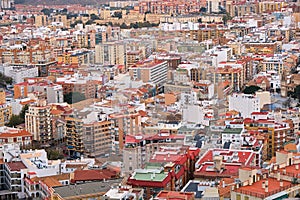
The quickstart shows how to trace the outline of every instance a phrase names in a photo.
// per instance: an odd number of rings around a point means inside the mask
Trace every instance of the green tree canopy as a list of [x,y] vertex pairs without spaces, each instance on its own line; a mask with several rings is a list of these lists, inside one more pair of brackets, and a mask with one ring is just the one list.
[[122,12],[118,11],[116,11],[115,13],[114,11],[113,17],[118,17],[120,20],[122,17]]
[[12,115],[9,122],[5,125],[7,126],[12,127],[14,127],[23,123],[23,119],[18,115]]
[[94,21],[95,20],[99,20],[100,19],[98,15],[97,17],[97,15],[93,13],[93,14],[90,15],[90,19]]
[[8,77],[1,73],[0,74],[0,86],[6,87],[7,84],[12,84],[13,81],[11,77]]
[[253,94],[259,90],[263,88],[258,87],[260,86],[250,85],[252,86],[248,86],[244,89],[243,93],[246,94]]
[[77,103],[78,102],[86,99],[84,94],[77,92],[71,92],[64,95],[64,101],[68,103],[69,104]]

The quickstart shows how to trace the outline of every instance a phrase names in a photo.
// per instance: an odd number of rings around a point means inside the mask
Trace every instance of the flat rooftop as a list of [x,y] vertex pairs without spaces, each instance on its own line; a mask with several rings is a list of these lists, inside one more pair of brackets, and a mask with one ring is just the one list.
[[80,184],[70,185],[65,186],[53,187],[55,193],[59,194],[62,198],[67,198],[79,196],[84,195],[90,195],[98,193],[105,193],[111,189],[113,187],[111,186],[116,186],[120,184],[122,180],[123,179],[110,179],[112,180],[102,181],[88,182]]

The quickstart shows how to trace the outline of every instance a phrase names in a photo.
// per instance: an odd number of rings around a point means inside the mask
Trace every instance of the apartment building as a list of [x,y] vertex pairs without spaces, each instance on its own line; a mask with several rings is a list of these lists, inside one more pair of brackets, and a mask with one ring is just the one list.
[[0,1],[1,5],[0,3],[0,8],[4,10],[9,9],[15,8],[14,7],[14,0],[2,0]]
[[36,66],[17,66],[9,65],[4,67],[4,75],[12,78],[15,83],[19,83],[24,82],[24,80],[25,78],[36,77],[38,76],[38,67]]
[[276,153],[276,152],[281,150],[284,148],[284,144],[286,144],[291,141],[295,139],[294,136],[293,124],[292,122],[287,120],[281,122],[277,122],[273,119],[268,119],[267,120],[266,115],[260,115],[261,117],[255,119],[248,120],[244,120],[245,125],[245,129],[249,131],[257,131],[261,132],[265,135],[267,136],[267,159],[271,159],[273,155],[274,157]]
[[136,64],[129,68],[129,73],[132,79],[135,80],[141,80],[145,83],[151,82],[157,85],[162,84],[167,81],[167,70],[168,68],[167,61],[161,61],[153,60],[151,61],[143,61]]
[[[231,94],[233,95],[229,95],[228,99],[229,105],[229,110],[234,110],[240,112],[242,117],[245,118],[249,118],[253,112],[259,112],[260,110],[260,98],[256,96],[249,94],[251,95],[243,94]],[[248,106],[245,106],[246,105]]]
[[87,124],[83,124],[83,142],[84,148],[86,152],[93,156],[99,157],[100,156],[106,156],[112,153],[112,143],[111,126],[111,122],[109,121],[98,121],[100,122],[96,122]]
[[138,113],[117,113],[113,114],[110,114],[109,117],[110,122],[111,120],[112,141],[112,152],[116,154],[120,154],[123,150],[125,142],[125,136],[130,135],[137,135],[141,133],[141,125],[142,127],[141,120],[141,115]]
[[25,98],[28,96],[28,83],[26,82],[21,82],[23,83],[14,84],[14,99]]
[[52,140],[53,138],[52,132],[51,113],[51,106],[46,104],[46,100],[38,100],[36,104],[37,105],[30,105],[25,115],[25,130],[33,134],[33,140],[39,141],[40,142],[44,144]]
[[127,51],[126,55],[127,57],[126,61],[127,69],[131,67],[137,63],[138,62],[142,60],[143,58],[142,50],[137,50],[139,51]]
[[126,65],[126,57],[125,44],[122,42],[104,42],[104,43],[96,45],[95,48],[95,62],[96,64],[109,65]]
[[8,104],[4,103],[6,104],[0,104],[0,126],[4,126],[5,124],[9,122],[12,115],[12,107]]
[[14,128],[5,127],[1,127],[0,130],[0,144],[4,144],[15,143],[22,147],[25,147],[31,145],[33,136],[32,135],[32,134],[25,130]]
[[82,77],[77,77],[68,79],[64,78],[58,78],[56,83],[62,85],[63,90],[63,94],[67,94],[73,92],[78,92],[84,94],[86,99],[95,98],[97,86],[99,82],[97,81],[91,80],[87,80]]
[[274,165],[270,166],[270,171],[267,173],[259,173],[258,169],[246,167],[239,169],[239,175],[238,177],[241,182],[240,186],[233,186],[231,193],[231,199],[235,200],[242,199],[255,199],[260,200],[264,199],[289,198],[297,198],[300,190],[297,182],[299,179],[299,160],[290,152],[281,151],[276,153]]
[[67,117],[65,118],[66,124],[66,128],[67,126],[66,133],[66,143],[69,156],[74,157],[80,157],[84,150],[83,139],[83,124],[82,120],[75,118],[71,117]]
[[224,67],[219,67],[215,69],[209,68],[206,73],[207,75],[207,79],[211,81],[215,86],[215,88],[219,86],[221,84],[226,84],[226,82],[228,82],[230,87],[233,88],[234,91],[240,91],[242,88],[244,84],[244,73],[243,68],[234,68],[231,66],[226,66]]
[[165,1],[167,2],[155,1],[155,2],[147,0],[144,0],[139,2],[139,11],[140,13],[144,13],[148,12],[156,14],[188,14],[193,12],[197,12],[199,11],[201,6],[199,1],[193,0],[192,0],[188,2],[183,2],[179,0],[173,1]]
[[1,88],[0,89],[0,104],[5,104],[6,102],[6,94],[5,89]]

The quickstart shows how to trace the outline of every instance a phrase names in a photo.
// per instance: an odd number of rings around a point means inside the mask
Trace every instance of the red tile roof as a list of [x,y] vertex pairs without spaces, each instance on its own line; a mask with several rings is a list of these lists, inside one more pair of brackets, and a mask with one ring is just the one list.
[[[248,195],[255,197],[261,198],[263,199],[269,196],[273,195],[289,188],[292,186],[292,183],[287,181],[283,181],[282,179],[283,185],[283,187],[280,186],[280,181],[276,180],[278,179],[271,178],[267,178],[269,179],[264,179],[254,183],[251,185],[241,187],[237,189],[236,190],[237,193],[240,193]],[[264,182],[268,181],[268,192],[266,192],[262,185],[263,182],[266,183]]]
[[26,169],[27,167],[22,163],[24,162],[18,161],[16,162],[10,162],[6,163],[6,164],[10,170],[11,171],[21,171],[21,169]]
[[184,199],[186,200],[190,200],[194,199],[194,193],[192,192],[184,192],[168,191],[160,191],[158,195],[157,195],[155,199],[160,200],[166,200],[164,199],[173,200],[180,200]]
[[72,182],[83,181],[94,181],[108,179],[116,177],[116,173],[113,172],[109,170],[76,170],[74,173],[74,180],[73,178]]

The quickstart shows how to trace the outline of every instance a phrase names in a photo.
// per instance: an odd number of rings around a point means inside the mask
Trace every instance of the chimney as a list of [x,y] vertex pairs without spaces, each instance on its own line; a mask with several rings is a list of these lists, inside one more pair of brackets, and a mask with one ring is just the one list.
[[232,191],[236,188],[234,186],[231,186],[231,191]]
[[268,187],[268,180],[266,180],[265,183],[265,187]]
[[295,169],[298,170],[299,170],[299,164],[297,164],[296,166],[295,164]]
[[277,172],[277,181],[280,181],[280,172]]
[[265,193],[268,193],[268,187],[266,185],[265,189]]
[[283,181],[280,181],[280,187],[283,187]]
[[223,179],[222,183],[222,187],[225,188],[225,181]]
[[262,185],[263,190],[265,187],[265,182],[263,180]]
[[222,156],[214,156],[213,158],[214,166],[217,171],[220,171],[221,170],[222,162],[222,158],[223,160]]

